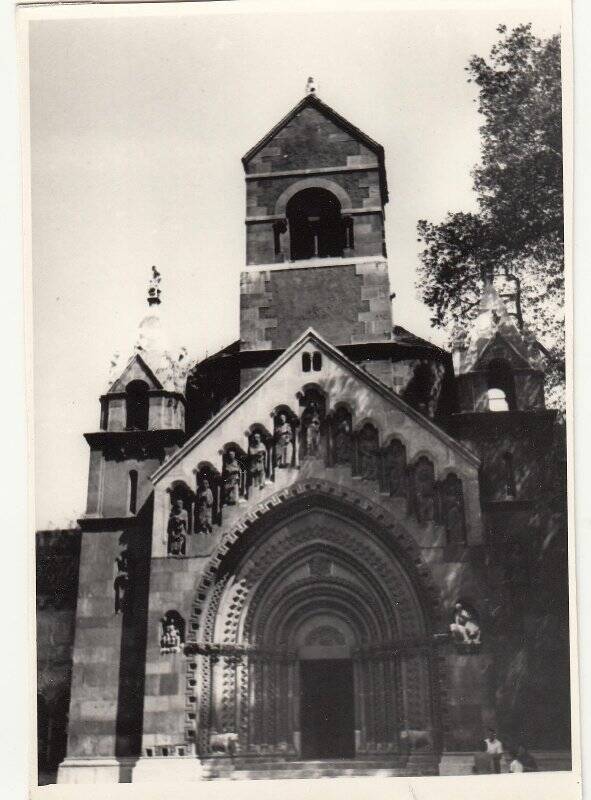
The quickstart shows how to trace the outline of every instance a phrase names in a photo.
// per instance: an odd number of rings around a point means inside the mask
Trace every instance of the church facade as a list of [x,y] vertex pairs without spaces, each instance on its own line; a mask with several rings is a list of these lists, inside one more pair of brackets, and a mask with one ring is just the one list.
[[[159,274],[154,272],[137,348],[100,400],[100,430],[86,434],[90,455],[87,507],[78,532],[38,535],[39,690],[46,717],[61,706],[58,782],[136,781],[331,774],[347,769],[355,774],[432,775],[461,771],[489,729],[544,752],[548,768],[568,768],[570,718],[565,488],[561,479],[556,414],[544,407],[544,352],[521,322],[516,293],[507,292],[508,276],[485,275],[477,319],[448,353],[393,324],[384,225],[388,192],[383,148],[310,92],[243,158],[246,192],[246,263],[240,276],[240,340],[197,365],[187,376],[179,374],[165,350],[161,332]],[[54,579],[69,570],[70,593],[56,609]],[[39,734],[41,751],[47,753],[50,724],[44,716]],[[48,630],[63,638],[58,665]]]

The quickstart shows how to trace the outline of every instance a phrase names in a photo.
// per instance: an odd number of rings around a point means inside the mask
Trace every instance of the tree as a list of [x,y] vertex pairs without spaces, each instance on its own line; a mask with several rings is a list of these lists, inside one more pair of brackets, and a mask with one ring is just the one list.
[[479,209],[477,213],[452,212],[439,225],[422,219],[418,223],[419,241],[424,244],[417,286],[425,303],[433,310],[432,325],[450,329],[455,326],[466,327],[475,315],[484,272],[505,270],[520,279],[524,321],[548,351],[547,390],[548,405],[562,406],[564,390],[564,275],[560,39],[558,34],[544,41],[532,35],[530,24],[524,24],[508,32],[504,24],[496,28],[502,37],[492,48],[488,59],[473,55],[468,64],[469,81],[479,86],[478,111],[485,119],[480,129],[482,161],[472,172]]

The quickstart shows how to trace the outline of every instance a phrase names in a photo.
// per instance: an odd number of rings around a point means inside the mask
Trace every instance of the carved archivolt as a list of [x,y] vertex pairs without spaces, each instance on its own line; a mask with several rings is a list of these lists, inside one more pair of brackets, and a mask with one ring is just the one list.
[[[356,660],[356,679],[366,706],[356,710],[361,728],[359,752],[397,752],[402,745],[401,730],[427,731],[420,741],[432,741],[434,703],[430,694],[433,683],[432,635],[440,626],[436,597],[425,566],[408,534],[380,507],[347,490],[324,481],[306,481],[291,487],[257,508],[224,537],[198,588],[189,647],[199,665],[191,667],[193,705],[199,695],[199,709],[189,710],[188,720],[198,718],[198,751],[208,753],[214,737],[236,735],[236,747],[253,752],[296,752],[298,646],[351,646],[351,654]],[[351,632],[352,642],[346,642],[342,628]]]

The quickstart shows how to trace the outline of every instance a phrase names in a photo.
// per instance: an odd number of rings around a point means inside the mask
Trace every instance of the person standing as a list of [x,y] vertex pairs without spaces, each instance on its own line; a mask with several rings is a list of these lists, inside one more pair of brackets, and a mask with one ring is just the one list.
[[474,755],[474,764],[472,770],[473,774],[490,774],[494,772],[493,758],[489,751],[488,753],[486,740],[482,740],[480,743],[480,749]]
[[497,738],[495,730],[491,728],[489,731],[489,736],[485,738],[486,750],[492,757],[494,772],[498,774],[501,772],[501,760],[503,752],[503,746],[501,741]]

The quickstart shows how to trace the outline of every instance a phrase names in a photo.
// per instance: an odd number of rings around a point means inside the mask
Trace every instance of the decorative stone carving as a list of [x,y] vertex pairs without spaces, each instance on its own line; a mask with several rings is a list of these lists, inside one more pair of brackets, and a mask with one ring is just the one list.
[[248,452],[249,456],[249,474],[251,485],[256,486],[261,489],[264,487],[266,481],[267,449],[259,432],[253,432]]
[[129,562],[129,555],[127,550],[123,550],[115,560],[117,572],[114,582],[115,604],[115,614],[123,613],[129,606],[130,577]]
[[364,425],[358,435],[358,471],[360,476],[367,480],[377,480],[378,476],[378,460],[379,440],[378,433],[374,426],[368,423]]
[[184,639],[184,622],[178,613],[174,612],[168,612],[161,620],[160,650],[162,654],[175,653],[181,652]]
[[226,504],[231,505],[235,505],[239,503],[240,499],[240,492],[242,480],[242,475],[243,471],[241,466],[237,459],[235,450],[229,449],[227,453],[224,468],[223,484],[224,486],[224,499]]
[[293,433],[291,424],[288,422],[285,414],[282,413],[277,416],[277,423],[275,429],[275,443],[276,465],[281,468],[290,467],[292,463],[293,445]]
[[201,532],[208,533],[212,532],[214,497],[208,477],[205,475],[201,477],[198,485],[196,505],[197,511],[197,530]]
[[175,499],[173,503],[170,513],[168,524],[168,554],[174,556],[184,556],[186,553],[186,537],[188,530],[188,513],[181,499]]
[[469,647],[476,646],[481,644],[481,630],[477,615],[474,609],[463,601],[458,600],[454,606],[453,617],[453,621],[450,625],[450,631],[455,642],[460,645]]

